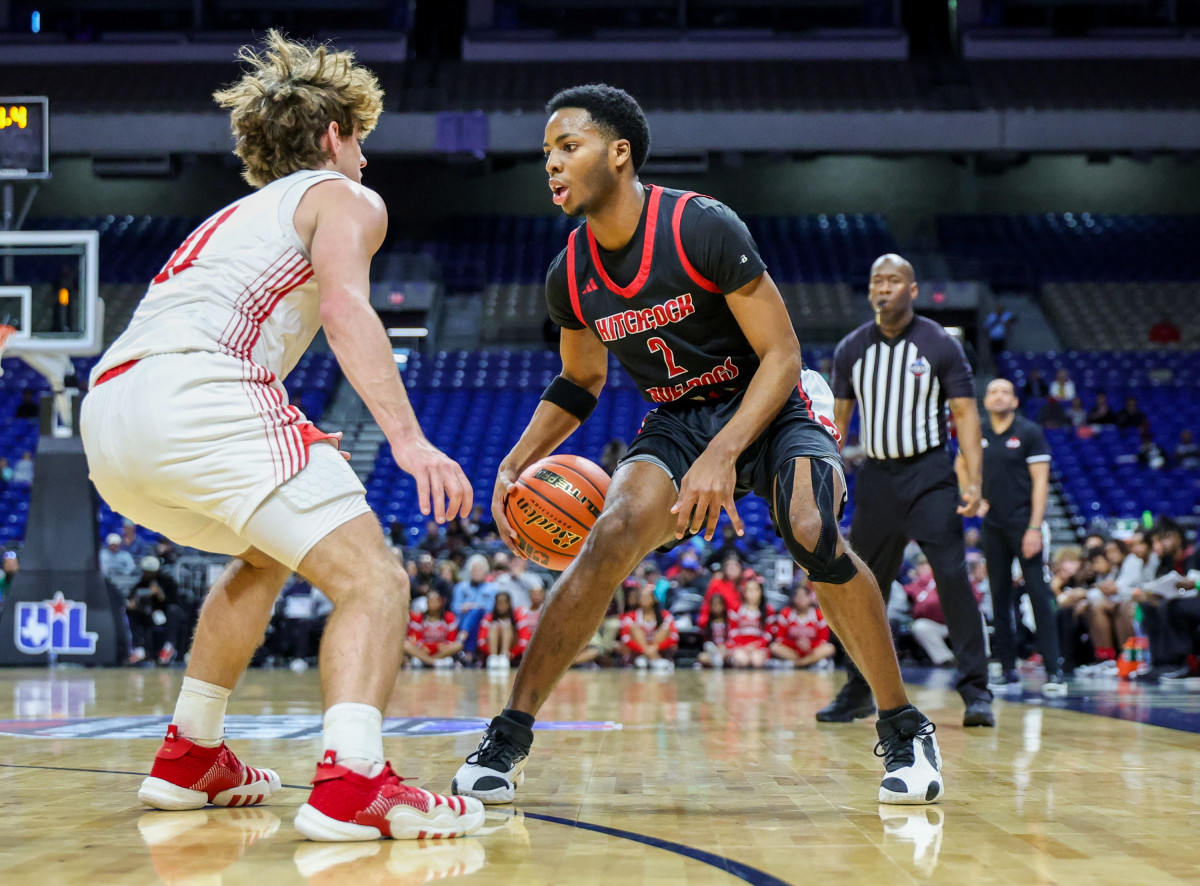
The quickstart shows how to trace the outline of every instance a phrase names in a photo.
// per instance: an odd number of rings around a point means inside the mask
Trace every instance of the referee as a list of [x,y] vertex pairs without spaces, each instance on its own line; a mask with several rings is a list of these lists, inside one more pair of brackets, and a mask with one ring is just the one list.
[[[869,294],[876,319],[854,330],[839,343],[834,359],[835,422],[844,441],[857,399],[862,411],[861,440],[868,458],[856,476],[856,507],[850,531],[851,545],[869,566],[885,595],[898,574],[907,540],[915,539],[930,563],[959,667],[957,688],[966,705],[964,726],[995,726],[987,677],[987,650],[982,617],[968,580],[961,516],[974,516],[980,503],[981,433],[972,373],[961,345],[936,322],[913,314],[918,288],[911,263],[896,254],[880,256],[872,266]],[[848,680],[834,700],[816,715],[821,722],[848,722],[874,713],[875,704],[867,683],[852,662],[847,661]],[[960,491],[947,445],[946,405],[954,415],[968,483]]]
[[[1043,658],[1047,678],[1042,690],[1045,695],[1064,695],[1067,688],[1062,674],[1054,602],[1046,580],[1043,558],[1042,523],[1047,502],[1051,454],[1041,427],[1016,412],[1019,402],[1012,381],[996,378],[988,384],[983,402],[989,418],[983,429],[983,501],[978,511],[983,516],[984,548],[994,608],[994,651],[1003,666],[1003,688],[1019,690],[1022,686],[1014,665],[1016,661],[1012,561],[1018,558],[1036,621],[1036,646]],[[960,455],[956,466],[960,472],[966,468]]]

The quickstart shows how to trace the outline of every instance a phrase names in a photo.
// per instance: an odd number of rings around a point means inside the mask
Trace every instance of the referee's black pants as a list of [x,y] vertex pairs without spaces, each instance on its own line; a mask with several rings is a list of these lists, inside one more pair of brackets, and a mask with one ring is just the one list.
[[1015,610],[1011,565],[1014,558],[1019,558],[1025,588],[1032,604],[1036,625],[1036,647],[1042,658],[1048,675],[1061,668],[1056,611],[1056,606],[1046,580],[1042,550],[1030,559],[1021,555],[1021,545],[1028,523],[1028,519],[1006,525],[985,521],[983,528],[983,545],[993,602],[994,624],[994,651],[1006,672],[1016,669]]
[[[911,458],[884,460],[868,459],[856,474],[855,495],[856,507],[850,531],[850,545],[868,565],[877,581],[885,600],[902,564],[904,548],[910,538],[917,542],[931,566],[959,669],[956,687],[966,702],[993,697],[987,685],[987,647],[983,619],[968,579],[962,519],[955,511],[960,502],[952,462],[944,447]],[[853,662],[848,662],[848,679],[869,693],[869,687]]]

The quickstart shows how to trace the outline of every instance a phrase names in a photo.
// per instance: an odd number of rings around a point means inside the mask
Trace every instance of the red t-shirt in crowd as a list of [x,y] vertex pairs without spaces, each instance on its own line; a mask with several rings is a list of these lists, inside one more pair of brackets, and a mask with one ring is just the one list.
[[727,612],[734,612],[740,604],[740,596],[735,585],[721,575],[717,575],[711,581],[705,593],[698,619],[698,626],[703,629],[708,622],[710,601],[714,595],[719,594],[725,599]]
[[[632,638],[632,629],[634,624],[640,624],[647,642],[652,642],[656,633],[660,628],[653,615],[647,615],[640,608],[623,614],[620,624],[620,641],[637,654],[646,651]],[[664,612],[663,624],[668,626],[668,634],[657,647],[659,651],[663,651],[675,648],[679,642],[679,633],[673,616],[668,612]]]
[[800,613],[790,606],[784,608],[772,622],[769,629],[774,640],[788,647],[802,657],[806,656],[822,644],[829,641],[830,631],[819,608],[814,607],[808,612]]
[[729,638],[726,646],[734,647],[767,648],[770,642],[770,623],[774,616],[774,612],[768,605],[766,623],[764,623],[760,609],[743,604],[735,609],[731,609]]
[[446,610],[440,619],[431,619],[428,613],[412,613],[409,620],[408,635],[409,640],[423,647],[430,655],[435,654],[442,645],[455,642],[458,637],[457,619],[452,611]]

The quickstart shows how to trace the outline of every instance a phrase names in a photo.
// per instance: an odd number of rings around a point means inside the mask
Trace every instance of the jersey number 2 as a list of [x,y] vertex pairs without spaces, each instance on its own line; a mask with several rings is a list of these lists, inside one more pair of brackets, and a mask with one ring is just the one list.
[[673,378],[679,375],[688,373],[686,369],[675,363],[673,352],[663,339],[659,337],[655,337],[647,340],[647,346],[650,351],[655,353],[662,352],[668,371],[669,377]]

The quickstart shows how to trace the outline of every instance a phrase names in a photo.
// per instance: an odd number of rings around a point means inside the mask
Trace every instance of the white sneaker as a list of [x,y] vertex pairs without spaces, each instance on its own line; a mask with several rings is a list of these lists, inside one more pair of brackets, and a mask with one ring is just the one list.
[[659,658],[652,660],[651,667],[654,671],[663,672],[674,671],[674,662],[668,659]]
[[934,733],[935,725],[914,707],[887,719],[877,720],[876,728],[879,739],[874,752],[885,760],[885,775],[879,791],[879,802],[900,805],[922,805],[932,803],[944,794],[944,782],[941,772],[942,758]]
[[634,664],[637,669],[645,669],[649,666],[649,662],[645,655],[640,655],[635,658]]
[[413,670],[420,670],[424,668],[425,664],[419,659],[414,657],[409,659],[408,667]]
[[498,655],[497,658],[496,671],[503,672],[510,671],[512,666],[510,658],[506,655]]
[[487,669],[492,670],[496,668],[498,660],[500,656],[496,654],[489,654],[487,658],[486,665]]
[[455,795],[473,797],[488,805],[513,802],[516,788],[524,782],[523,772],[533,739],[532,730],[498,716],[491,721],[476,751],[469,755],[454,777],[451,788]]
[[445,670],[454,668],[456,663],[453,658],[447,657],[443,658],[437,659],[434,662],[435,669]]

